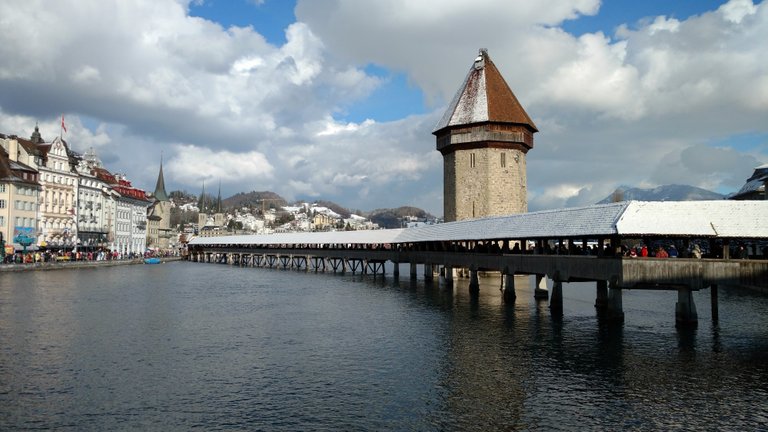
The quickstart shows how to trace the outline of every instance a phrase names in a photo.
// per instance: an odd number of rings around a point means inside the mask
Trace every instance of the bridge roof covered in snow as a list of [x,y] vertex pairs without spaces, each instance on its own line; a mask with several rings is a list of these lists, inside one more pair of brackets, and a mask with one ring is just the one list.
[[426,242],[513,239],[595,238],[615,236],[628,237],[671,237],[768,239],[768,201],[747,201],[719,200],[713,201],[658,202],[629,201],[575,208],[569,208],[454,222],[403,229],[330,232],[313,232],[207,237],[199,237],[190,241],[189,245],[234,245],[357,244],[388,244]]

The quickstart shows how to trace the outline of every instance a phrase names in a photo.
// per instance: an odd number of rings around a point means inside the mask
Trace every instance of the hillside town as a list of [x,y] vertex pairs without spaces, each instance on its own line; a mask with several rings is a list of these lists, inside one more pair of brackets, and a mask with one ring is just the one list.
[[[254,205],[243,205],[228,209],[223,206],[220,189],[216,199],[206,194],[204,188],[199,197],[166,191],[163,168],[161,159],[155,190],[150,192],[135,187],[125,174],[109,172],[92,148],[82,154],[75,152],[60,135],[49,141],[44,140],[37,126],[28,139],[13,135],[0,134],[0,262],[22,262],[46,260],[94,260],[183,254],[186,242],[196,236],[217,236],[237,234],[285,232],[378,229],[379,225],[365,217],[314,203],[301,202],[289,205],[281,198],[261,199]],[[399,219],[400,226],[411,226],[429,222],[424,218],[406,216]]]

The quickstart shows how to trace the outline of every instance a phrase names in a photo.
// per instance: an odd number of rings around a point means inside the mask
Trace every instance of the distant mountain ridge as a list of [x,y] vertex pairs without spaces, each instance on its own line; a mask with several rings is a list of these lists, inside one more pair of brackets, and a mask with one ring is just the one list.
[[636,200],[641,201],[685,201],[716,200],[725,199],[724,195],[701,188],[687,185],[664,185],[653,188],[647,189],[620,186],[610,195],[596,204],[603,204],[620,201]]

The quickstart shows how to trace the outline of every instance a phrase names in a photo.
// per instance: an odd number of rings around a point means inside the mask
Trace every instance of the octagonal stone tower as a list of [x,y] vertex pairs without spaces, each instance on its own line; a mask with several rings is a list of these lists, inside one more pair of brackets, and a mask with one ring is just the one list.
[[513,93],[488,55],[487,50],[481,49],[463,83],[433,133],[436,137],[436,146],[444,158],[444,217],[446,222],[492,216],[527,212],[526,155],[533,146],[533,134],[538,130]]

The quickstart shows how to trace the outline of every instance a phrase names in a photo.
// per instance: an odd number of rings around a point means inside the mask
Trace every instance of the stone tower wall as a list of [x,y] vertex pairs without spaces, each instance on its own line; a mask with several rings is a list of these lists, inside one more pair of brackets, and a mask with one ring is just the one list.
[[446,221],[451,221],[527,212],[526,158],[525,153],[517,149],[490,147],[482,147],[473,149],[459,150],[444,155],[444,209]]

